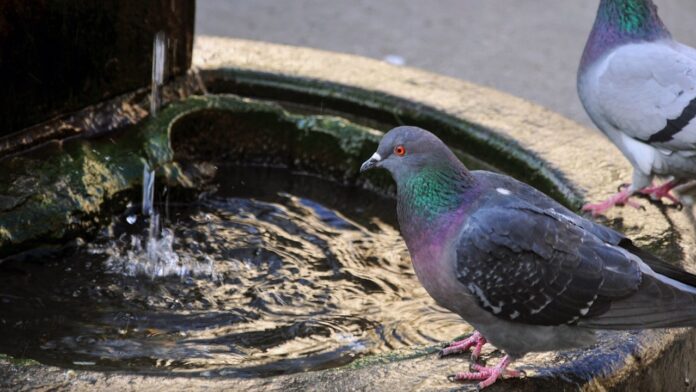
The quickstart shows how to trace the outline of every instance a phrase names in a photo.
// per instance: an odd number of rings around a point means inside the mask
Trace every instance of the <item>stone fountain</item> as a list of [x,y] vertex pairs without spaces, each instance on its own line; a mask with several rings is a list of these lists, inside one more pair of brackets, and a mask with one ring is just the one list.
[[[382,132],[398,124],[418,125],[439,134],[469,166],[506,172],[538,187],[570,207],[578,209],[587,194],[599,198],[630,176],[630,166],[604,138],[554,113],[517,98],[467,82],[355,56],[242,40],[199,36],[192,46],[194,1],[177,0],[125,6],[113,1],[98,7],[76,7],[60,1],[36,11],[46,22],[42,30],[34,25],[33,56],[43,56],[47,46],[54,46],[51,67],[3,59],[0,68],[12,87],[4,92],[0,155],[0,274],[31,265],[32,274],[41,274],[42,260],[69,260],[92,243],[110,235],[125,221],[139,219],[144,166],[156,172],[159,194],[178,194],[181,200],[199,199],[220,167],[270,167],[315,178],[369,200],[389,200],[394,190],[387,176],[358,177],[359,163],[371,154]],[[264,361],[264,372],[238,373],[239,366],[194,369],[174,363],[123,367],[118,362],[77,356],[68,362],[51,355],[56,340],[48,339],[35,350],[22,351],[8,338],[0,344],[0,389],[107,390],[129,389],[296,390],[429,390],[474,389],[474,384],[450,384],[445,375],[468,367],[468,357],[438,360],[435,354],[441,345],[435,342],[385,349],[365,355],[342,356],[306,370],[292,361],[294,372]],[[691,330],[602,333],[599,344],[588,349],[528,355],[517,363],[530,377],[496,384],[491,390],[630,390],[689,389],[696,372],[693,353],[696,336]],[[686,212],[646,204],[646,211],[618,210],[605,221],[670,261],[694,270],[694,227]],[[151,95],[153,39],[162,30],[168,43],[161,52],[167,59],[160,96]],[[28,36],[12,33],[0,34],[2,52],[23,53]],[[66,44],[65,17],[75,24],[84,17],[94,21],[73,45]],[[29,15],[20,3],[0,7],[0,15],[19,24]],[[5,337],[38,332],[23,323],[8,325],[0,314],[0,329]],[[46,70],[66,69],[89,62],[98,65],[67,78],[55,78]],[[30,68],[45,84],[7,76]],[[0,301],[9,308],[19,300],[0,290]],[[81,299],[82,283],[68,282]],[[17,287],[32,277],[18,273]],[[155,279],[135,274],[128,282]],[[280,177],[273,177],[281,189],[288,186]],[[151,96],[161,100],[161,108],[151,104]],[[152,328],[146,338],[161,334]],[[471,330],[462,322],[461,335]],[[169,204],[161,201],[157,207],[166,210]],[[499,354],[488,350],[488,359]]]

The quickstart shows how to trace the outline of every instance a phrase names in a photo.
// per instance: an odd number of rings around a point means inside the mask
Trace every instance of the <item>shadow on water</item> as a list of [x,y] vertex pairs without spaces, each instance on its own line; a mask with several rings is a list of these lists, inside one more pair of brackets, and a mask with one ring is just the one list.
[[157,206],[159,211],[169,211],[164,223],[174,232],[173,248],[182,263],[206,265],[207,269],[192,269],[188,275],[153,278],[132,273],[132,242],[148,230],[145,219],[132,220],[132,215],[117,216],[95,241],[69,255],[32,262],[8,262],[0,266],[0,352],[63,367],[134,371],[146,373],[181,373],[205,375],[264,376],[341,366],[363,356],[405,347],[444,341],[467,332],[458,317],[436,306],[417,281],[411,269],[407,251],[395,227],[395,202],[367,191],[280,169],[221,167],[211,187],[191,201],[172,200],[170,204]]

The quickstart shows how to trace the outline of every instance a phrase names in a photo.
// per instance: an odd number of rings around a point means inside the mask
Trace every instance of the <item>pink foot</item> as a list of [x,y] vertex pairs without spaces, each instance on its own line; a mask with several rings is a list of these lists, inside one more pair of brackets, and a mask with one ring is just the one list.
[[511,361],[510,357],[506,355],[495,367],[487,367],[476,364],[472,364],[471,369],[474,372],[462,372],[449,376],[448,378],[453,381],[482,381],[477,385],[477,389],[480,390],[490,386],[502,377],[515,378],[522,378],[526,376],[523,371],[513,370],[507,370],[507,367],[510,365]]
[[601,215],[613,207],[627,205],[637,209],[642,208],[639,204],[630,200],[633,193],[630,191],[628,186],[622,187],[621,191],[607,199],[606,201],[594,204],[587,204],[582,207],[582,211],[591,212],[593,216]]
[[645,188],[640,191],[641,194],[648,195],[654,200],[662,200],[660,199],[665,198],[676,204],[681,204],[677,198],[671,194],[671,190],[680,185],[681,183],[680,181],[672,180],[658,186],[653,186]]
[[442,357],[467,351],[469,348],[474,347],[474,350],[472,352],[472,360],[477,360],[480,355],[481,351],[483,347],[488,341],[476,330],[471,336],[463,340],[457,341],[454,342],[447,347],[440,351],[439,356]]

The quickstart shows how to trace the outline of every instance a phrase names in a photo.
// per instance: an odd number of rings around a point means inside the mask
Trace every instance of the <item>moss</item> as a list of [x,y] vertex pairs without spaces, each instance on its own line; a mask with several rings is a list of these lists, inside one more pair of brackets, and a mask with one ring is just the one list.
[[40,363],[36,361],[31,359],[21,358],[17,358],[4,354],[0,353],[0,362],[8,362],[11,364],[19,366],[31,366],[40,365]]
[[92,226],[92,219],[100,213],[103,203],[118,193],[140,184],[145,157],[149,156],[159,163],[171,156],[159,151],[150,151],[148,142],[154,134],[146,134],[138,126],[124,131],[90,139],[76,139],[46,145],[39,149],[0,161],[0,198],[5,202],[0,215],[0,256],[27,249],[40,242],[60,242]]
[[380,364],[385,364],[412,359],[428,355],[432,355],[438,352],[442,349],[442,345],[434,345],[434,346],[410,348],[405,350],[397,350],[382,354],[376,355],[366,356],[358,359],[345,366],[344,368],[351,369],[357,369]]
[[296,122],[299,129],[311,132],[319,132],[327,134],[339,140],[340,146],[342,150],[349,154],[359,154],[363,145],[366,140],[373,143],[377,144],[383,134],[375,130],[352,123],[344,119],[334,117],[317,115],[304,117],[294,116]]

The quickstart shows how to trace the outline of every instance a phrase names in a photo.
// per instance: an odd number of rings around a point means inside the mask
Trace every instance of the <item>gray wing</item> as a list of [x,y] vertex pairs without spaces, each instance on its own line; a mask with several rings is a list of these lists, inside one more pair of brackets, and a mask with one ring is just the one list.
[[550,213],[558,215],[563,219],[572,223],[593,234],[603,241],[615,245],[626,242],[631,242],[623,234],[605,226],[597,224],[591,221],[579,216],[565,207],[555,200],[531,186],[525,183],[508,176],[496,173],[484,171],[471,171],[475,178],[484,183],[491,189],[501,188],[509,190],[519,202],[524,202]]
[[561,219],[570,222],[595,236],[603,242],[621,247],[639,258],[649,266],[653,271],[686,284],[696,287],[696,276],[688,273],[672,264],[668,263],[649,253],[638,248],[624,235],[610,228],[593,222],[577,215],[543,193],[532,187],[511,177],[486,171],[473,171],[472,173],[478,180],[487,184],[491,189],[502,188],[509,190],[519,200],[533,205],[549,214],[555,214]]
[[696,121],[692,121],[696,116],[696,51],[678,43],[654,42],[646,42],[623,46],[612,52],[598,76],[597,98],[603,114],[610,123],[632,138],[653,146],[670,150],[693,150],[696,146]]
[[505,320],[537,325],[573,324],[584,318],[595,317],[609,310],[612,301],[628,297],[637,292],[642,276],[638,258],[618,247],[607,244],[591,233],[551,209],[541,209],[523,202],[480,209],[473,214],[462,233],[457,251],[457,277],[468,289],[482,308]]

